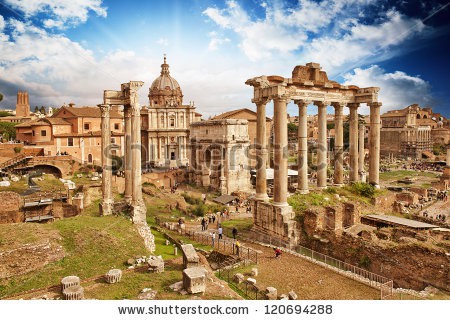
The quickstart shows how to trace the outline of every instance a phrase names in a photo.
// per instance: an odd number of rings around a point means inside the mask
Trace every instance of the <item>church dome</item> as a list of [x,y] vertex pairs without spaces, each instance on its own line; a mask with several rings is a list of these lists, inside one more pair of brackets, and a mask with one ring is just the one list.
[[164,55],[164,62],[161,66],[161,75],[153,81],[149,89],[149,98],[150,106],[181,106],[183,97],[181,89],[179,83],[174,78],[170,76],[169,67],[166,61],[166,57]]

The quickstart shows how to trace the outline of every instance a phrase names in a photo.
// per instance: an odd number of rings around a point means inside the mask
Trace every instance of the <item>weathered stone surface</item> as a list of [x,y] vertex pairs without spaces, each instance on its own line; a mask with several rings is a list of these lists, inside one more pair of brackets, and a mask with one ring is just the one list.
[[144,288],[138,296],[137,298],[140,300],[154,300],[156,296],[157,292],[156,290],[153,290],[149,288]]
[[192,244],[184,244],[186,245],[181,245],[183,256],[183,265],[185,269],[188,268],[198,267],[199,265],[199,257]]
[[203,268],[199,267],[194,267],[192,268],[188,268],[183,270],[183,288],[188,292],[192,294],[197,293],[205,292],[206,288],[206,275],[207,271]]
[[81,286],[77,285],[75,285],[73,286],[67,287],[67,288],[63,290],[63,295],[65,300],[80,300],[84,299],[84,290]]
[[251,276],[254,277],[258,276],[258,268],[252,268],[251,272]]
[[277,298],[277,289],[273,287],[267,287],[265,291],[265,298],[268,300],[276,300]]
[[282,294],[281,296],[280,294],[279,300],[289,300],[289,299],[288,295],[284,294]]
[[72,286],[76,286],[80,285],[80,278],[76,276],[66,276],[68,277],[64,277],[61,281],[62,290],[64,291],[66,289]]
[[288,294],[289,300],[297,300],[298,296],[292,289]]
[[147,260],[148,266],[149,266],[148,270],[151,272],[160,273],[164,272],[164,261],[162,257],[163,256],[150,256]]
[[239,284],[243,282],[244,282],[245,279],[243,274],[239,273],[236,273],[233,278],[233,280],[234,282]]
[[177,292],[183,289],[183,281],[178,281],[180,282],[177,282],[169,286],[170,290],[171,288],[172,290]]
[[106,282],[110,284],[117,283],[121,280],[122,275],[122,271],[119,269],[111,269],[106,273],[105,278]]
[[256,283],[256,279],[250,277],[248,278],[247,278],[246,282],[250,284],[251,284],[255,285]]

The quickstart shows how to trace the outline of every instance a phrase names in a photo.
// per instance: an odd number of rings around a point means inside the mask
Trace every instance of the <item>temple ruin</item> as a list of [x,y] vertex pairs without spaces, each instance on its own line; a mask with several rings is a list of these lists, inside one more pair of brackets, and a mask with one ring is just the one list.
[[[252,208],[256,229],[289,239],[292,244],[296,241],[294,212],[287,202],[288,192],[288,160],[287,105],[292,99],[299,109],[298,146],[298,183],[297,192],[304,194],[309,192],[308,182],[307,147],[307,105],[312,104],[318,107],[319,132],[318,136],[317,189],[327,189],[327,152],[327,106],[334,106],[336,136],[334,156],[334,186],[344,185],[343,136],[343,108],[348,107],[350,113],[349,182],[359,181],[365,176],[362,159],[364,148],[358,147],[358,141],[363,139],[364,128],[359,127],[358,110],[361,103],[366,103],[370,108],[369,163],[369,173],[368,182],[379,188],[380,128],[380,110],[381,104],[378,100],[378,87],[359,88],[353,85],[346,86],[330,80],[318,63],[309,63],[304,66],[296,66],[292,73],[292,78],[285,78],[281,76],[260,76],[247,80],[246,84],[254,87],[254,95],[252,101],[257,107],[257,124],[256,143],[258,162],[256,180],[256,195]],[[266,105],[271,99],[274,103],[274,141],[273,145],[274,157],[274,187],[273,202],[268,202],[266,175],[266,165],[268,158],[265,121],[266,117]]]
[[103,104],[98,105],[101,110],[102,146],[102,196],[101,211],[102,215],[108,215],[112,214],[113,199],[111,186],[112,182],[112,167],[110,127],[110,111],[112,106],[123,105],[124,109],[125,125],[125,134],[126,132],[125,145],[124,169],[125,175],[125,201],[130,206],[132,220],[138,227],[138,231],[143,238],[146,246],[150,251],[154,251],[154,239],[146,222],[146,207],[142,197],[141,160],[141,125],[140,106],[137,91],[145,84],[141,81],[129,81],[131,82],[121,84],[121,91],[105,90],[104,93]]

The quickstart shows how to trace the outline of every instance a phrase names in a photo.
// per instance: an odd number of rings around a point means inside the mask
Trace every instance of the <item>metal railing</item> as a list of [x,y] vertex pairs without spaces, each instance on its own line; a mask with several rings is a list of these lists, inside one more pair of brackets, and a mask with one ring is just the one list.
[[265,235],[260,235],[260,239],[259,243],[266,246],[275,246],[283,248],[287,252],[307,259],[328,269],[332,270],[349,278],[366,284],[372,287],[380,290],[380,295],[381,299],[385,299],[393,294],[393,280],[383,276],[374,273],[367,270],[329,256],[300,245],[295,245],[295,250],[288,244],[280,238],[275,238]]

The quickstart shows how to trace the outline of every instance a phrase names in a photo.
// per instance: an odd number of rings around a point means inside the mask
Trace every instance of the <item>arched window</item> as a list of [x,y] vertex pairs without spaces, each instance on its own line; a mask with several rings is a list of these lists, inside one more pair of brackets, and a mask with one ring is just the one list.
[[425,115],[424,114],[423,119],[427,119],[427,115]]
[[420,114],[417,114],[416,118],[419,119],[421,119]]
[[88,163],[92,163],[93,162],[93,158],[92,154],[88,154]]

